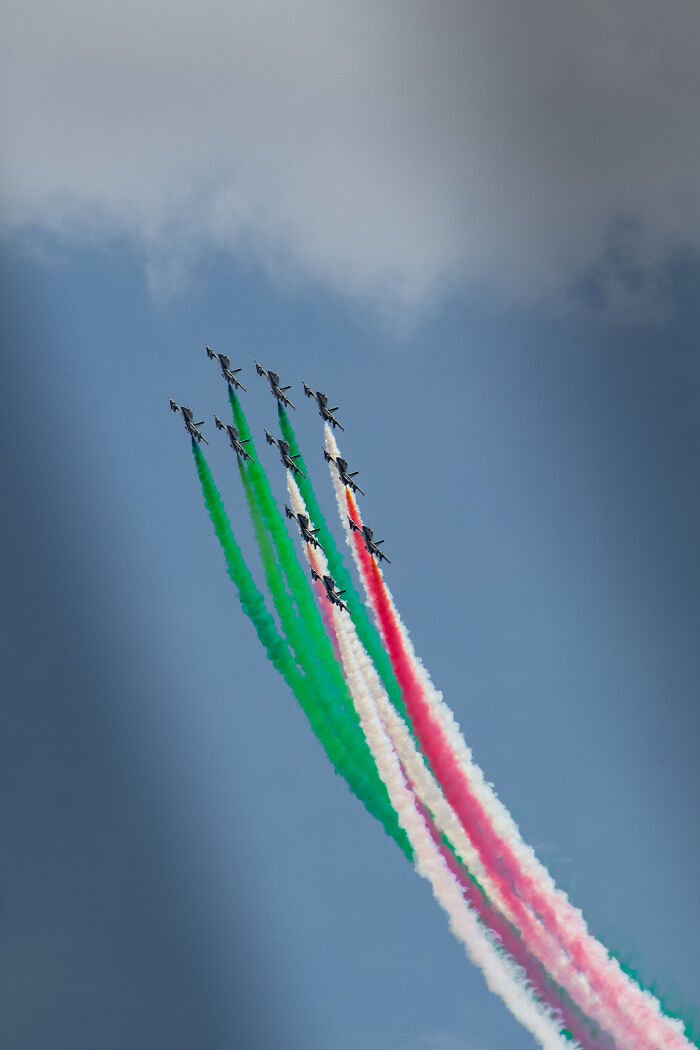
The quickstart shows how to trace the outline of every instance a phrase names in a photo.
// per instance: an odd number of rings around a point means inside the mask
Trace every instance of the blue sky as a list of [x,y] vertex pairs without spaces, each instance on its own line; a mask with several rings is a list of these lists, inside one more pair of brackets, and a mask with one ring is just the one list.
[[[243,547],[256,560],[231,454],[212,422],[225,408],[225,388],[203,348],[206,341],[244,367],[245,405],[258,440],[275,419],[274,402],[253,368],[254,357],[293,384],[294,424],[328,514],[333,513],[317,414],[300,396],[302,379],[340,402],[344,453],[361,474],[364,512],[392,556],[388,580],[420,654],[454,710],[478,759],[532,844],[605,941],[673,1002],[698,1003],[697,628],[700,619],[696,202],[685,182],[697,130],[686,118],[697,98],[690,9],[678,2],[663,21],[643,4],[632,30],[626,5],[562,19],[545,4],[514,40],[511,7],[445,7],[441,19],[336,5],[322,23],[307,6],[292,29],[273,7],[264,21],[243,5],[195,26],[145,7],[139,36],[110,9],[81,20],[78,6],[43,36],[31,91],[19,75],[3,133],[13,158],[4,181],[3,304],[5,359],[6,698],[3,704],[0,1033],[16,1050],[256,1046],[481,1050],[532,1046],[467,961],[422,882],[333,774],[291,696],[268,664],[239,608],[199,497],[186,435],[166,404],[170,395],[206,418],[211,463]],[[258,446],[281,501],[285,482],[275,451]],[[246,95],[225,62],[227,41],[249,77]],[[15,14],[17,66],[35,31]],[[586,178],[577,183],[571,165],[585,156]]]

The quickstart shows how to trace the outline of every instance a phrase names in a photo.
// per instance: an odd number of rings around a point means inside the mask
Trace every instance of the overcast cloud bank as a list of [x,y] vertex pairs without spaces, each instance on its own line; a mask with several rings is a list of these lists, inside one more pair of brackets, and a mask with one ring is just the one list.
[[74,0],[68,5],[8,0],[2,42],[3,225],[9,232],[33,225],[92,240],[124,234],[141,244],[155,280],[172,280],[187,262],[212,247],[244,257],[286,279],[308,279],[383,307],[419,311],[465,284],[563,307],[578,292],[620,312],[659,308],[665,268],[678,252],[695,253],[700,247],[700,6],[696,0],[587,0],[545,0],[420,4],[396,0],[282,4],[249,0],[206,0],[199,6],[177,0]]

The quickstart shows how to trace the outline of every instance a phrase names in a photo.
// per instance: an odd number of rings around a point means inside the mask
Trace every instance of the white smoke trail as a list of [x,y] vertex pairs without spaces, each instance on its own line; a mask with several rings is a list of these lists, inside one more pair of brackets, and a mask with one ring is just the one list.
[[[647,1046],[652,1050],[694,1050],[693,1045],[684,1037],[682,1023],[663,1014],[659,1002],[625,975],[618,963],[590,933],[582,913],[554,883],[549,873],[522,838],[516,823],[475,762],[451,710],[433,685],[425,668],[415,652],[408,631],[402,622],[388,588],[384,585],[406,651],[425,698],[473,792],[487,814],[497,835],[508,843],[525,879],[536,882],[541,893],[547,897],[556,921],[556,929],[548,932],[557,935],[565,949],[583,947],[586,954],[585,965],[586,976],[577,969],[564,979],[557,959],[542,960],[548,969],[590,1016],[596,1016],[621,1044],[634,1050]],[[342,524],[360,575],[364,579],[349,525],[345,492],[334,466],[329,464]],[[596,971],[606,982],[606,996],[613,1010],[612,1017],[607,1007],[591,989],[587,975]],[[326,448],[335,459],[340,453],[331,428],[326,423],[324,430]],[[533,945],[533,949],[541,959],[541,953]]]
[[[390,703],[373,665],[362,644],[348,615],[333,607],[333,620],[346,678],[362,727],[379,772],[415,853],[417,871],[430,881],[437,900],[449,915],[452,932],[464,944],[470,959],[483,970],[489,988],[501,997],[517,1018],[546,1047],[572,1047],[572,1042],[563,1040],[556,1020],[547,1008],[534,999],[527,986],[521,969],[498,951],[464,898],[462,889],[444,861],[415,805],[412,792],[403,777],[402,764],[422,803],[435,813],[437,826],[460,841],[465,864],[473,863],[486,892],[496,892],[473,847],[416,748],[406,725]],[[288,474],[288,490],[293,512],[309,515],[295,480]],[[322,575],[329,573],[324,553],[305,546],[307,561]]]
[[499,952],[491,937],[480,924],[475,913],[465,901],[459,883],[447,866],[432,838],[423,818],[416,807],[412,793],[403,776],[400,763],[355,659],[349,635],[353,629],[345,612],[334,608],[334,620],[346,677],[362,728],[393,807],[414,851],[416,871],[430,882],[435,898],[448,915],[451,931],[462,943],[471,961],[481,969],[490,990],[499,996],[517,1019],[537,1040],[545,1050],[572,1050],[572,1043],[560,1033],[558,1021],[546,1008],[533,999],[525,982],[523,973],[509,958]]
[[[490,879],[475,848],[414,743],[405,721],[389,700],[372,662],[354,629],[348,632],[354,655],[364,676],[383,723],[392,740],[393,745],[418,797],[430,812],[437,827],[451,842],[458,857],[509,921],[514,921],[496,886]],[[291,505],[296,514],[302,513],[308,517],[308,512],[299,488],[289,472],[287,482]],[[322,552],[315,551],[312,557],[321,575],[329,573],[327,562]],[[311,561],[308,546],[306,546],[307,560]]]

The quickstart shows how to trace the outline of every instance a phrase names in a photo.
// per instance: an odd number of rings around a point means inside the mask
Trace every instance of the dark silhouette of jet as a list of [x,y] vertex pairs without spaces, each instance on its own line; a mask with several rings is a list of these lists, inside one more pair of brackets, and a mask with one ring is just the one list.
[[232,449],[236,452],[238,456],[243,458],[244,462],[247,459],[254,462],[244,446],[251,438],[241,439],[237,427],[231,424],[225,424],[215,415],[215,422],[217,429],[225,431],[228,435]]
[[210,359],[216,359],[220,365],[222,374],[229,385],[234,387],[234,389],[239,388],[247,392],[242,383],[236,378],[237,374],[242,370],[241,368],[231,369],[229,357],[224,354],[217,353],[207,344],[205,348],[207,355]]
[[356,531],[362,534],[365,544],[366,549],[372,556],[376,556],[380,560],[385,560],[391,565],[390,559],[380,550],[380,546],[385,540],[374,541],[373,536],[373,531],[369,526],[365,525],[359,526],[349,517],[347,517],[352,531]]
[[288,405],[293,408],[295,407],[286,395],[285,391],[291,388],[291,385],[280,387],[280,376],[275,372],[271,371],[267,371],[255,360],[255,365],[258,375],[267,377],[269,381],[272,392],[276,399],[282,404]]
[[181,413],[187,431],[191,437],[199,442],[204,441],[206,445],[208,442],[197,428],[203,425],[204,421],[195,422],[193,413],[191,409],[185,406],[179,407],[171,397],[169,400],[172,411]]
[[326,394],[320,391],[315,392],[305,383],[303,383],[304,391],[306,396],[315,399],[319,408],[319,413],[324,421],[330,422],[334,428],[337,426],[344,431],[343,427],[333,414],[338,410],[339,406],[328,408],[328,398]]
[[348,472],[348,464],[346,460],[339,456],[335,459],[324,447],[323,449],[324,457],[326,461],[334,463],[338,471],[341,482],[348,487],[354,492],[358,492],[364,495],[364,492],[353,479],[360,471]]
[[314,535],[320,529],[309,529],[310,523],[308,517],[302,513],[296,514],[285,504],[285,511],[287,518],[296,520],[299,526],[302,538],[306,543],[324,550]]
[[294,456],[290,456],[290,451],[289,444],[282,439],[275,440],[265,428],[265,433],[268,444],[276,446],[280,452],[282,461],[285,467],[292,470],[295,473],[305,477],[303,473],[293,460],[300,458],[300,453]]
[[335,586],[335,582],[331,576],[325,575],[322,577],[313,569],[311,569],[311,575],[313,579],[318,580],[323,583],[329,603],[336,605],[343,610],[348,611],[346,604],[341,600],[340,596],[345,593],[345,590],[337,591]]

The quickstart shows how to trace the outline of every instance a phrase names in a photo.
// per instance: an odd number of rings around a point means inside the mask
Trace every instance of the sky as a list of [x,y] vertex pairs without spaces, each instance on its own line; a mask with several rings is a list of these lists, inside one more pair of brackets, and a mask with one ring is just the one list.
[[333,773],[288,689],[267,663],[239,606],[202,504],[186,435],[166,399],[192,405],[211,443],[207,453],[239,540],[261,580],[232,454],[212,423],[226,409],[225,386],[203,350],[206,341],[243,367],[244,403],[279,502],[286,496],[281,464],[259,438],[276,423],[274,402],[253,368],[254,357],[292,383],[293,422],[323,506],[334,520],[318,415],[302,395],[302,379],[341,405],[342,447],[366,492],[361,508],[393,559],[386,576],[418,651],[460,722],[476,757],[539,855],[606,943],[676,1008],[700,1002],[697,803],[700,439],[698,123],[698,6],[688,3],[553,4],[536,1],[524,21],[517,4],[223,5],[7,5],[3,30],[2,321],[5,346],[3,667],[0,904],[0,1034],[13,1050],[273,1046],[350,1050],[526,1050],[533,1045],[469,964],[422,881]]

